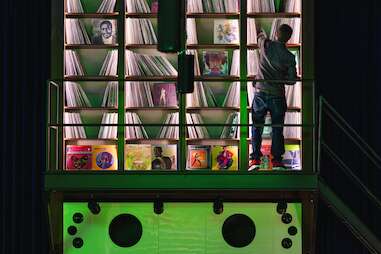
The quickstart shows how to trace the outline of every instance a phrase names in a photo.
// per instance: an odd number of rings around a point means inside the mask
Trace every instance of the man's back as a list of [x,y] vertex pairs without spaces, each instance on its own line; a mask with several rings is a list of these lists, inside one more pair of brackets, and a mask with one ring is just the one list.
[[[295,56],[287,49],[285,44],[278,41],[274,41],[267,39],[263,32],[258,35],[259,57],[259,65],[258,74],[256,79],[271,80],[296,80],[296,65]],[[284,84],[292,85],[295,84],[295,81],[285,82],[265,82],[261,81],[256,83],[256,88],[260,91],[270,94],[280,96],[284,96]]]

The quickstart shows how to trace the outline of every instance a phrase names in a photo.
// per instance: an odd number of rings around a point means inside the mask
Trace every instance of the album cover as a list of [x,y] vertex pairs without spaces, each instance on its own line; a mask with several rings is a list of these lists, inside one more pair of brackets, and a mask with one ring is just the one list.
[[200,169],[210,169],[210,146],[200,145],[201,146],[195,145],[189,145],[188,147],[187,168],[187,169],[191,170]]
[[69,170],[91,170],[92,168],[92,147],[90,146],[70,145],[66,146],[66,169]]
[[117,25],[116,20],[100,19],[94,19],[92,20],[93,28],[91,40],[92,44],[116,44],[117,42]]
[[151,168],[151,145],[141,144],[129,144],[125,145],[125,169],[128,170],[150,170]]
[[238,146],[226,146],[214,145],[216,146],[212,146],[212,170],[238,170]]
[[215,19],[214,22],[214,44],[239,44],[239,27],[238,20],[225,19]]
[[155,106],[166,107],[173,107],[177,106],[177,102],[176,85],[173,83],[154,83],[153,86],[153,93],[152,93],[154,104]]
[[92,154],[92,159],[93,169],[98,170],[117,170],[118,165],[117,154],[117,146],[115,145],[96,145],[92,146],[93,151]]
[[152,160],[151,162],[151,166],[152,170],[176,170],[177,168],[177,145],[172,144],[174,145],[152,145],[151,156]]
[[301,170],[300,150],[300,145],[285,145],[285,153],[283,157],[283,163],[285,166],[286,167],[290,169]]
[[203,75],[214,76],[223,76],[228,75],[228,52],[226,51],[202,51],[203,57],[204,66],[203,71]]

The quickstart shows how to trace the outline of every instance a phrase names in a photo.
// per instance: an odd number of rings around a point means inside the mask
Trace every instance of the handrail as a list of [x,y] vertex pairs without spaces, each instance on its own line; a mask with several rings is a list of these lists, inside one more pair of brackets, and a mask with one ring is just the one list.
[[363,245],[369,252],[373,254],[377,254],[381,253],[381,242],[375,234],[371,231],[368,228],[351,210],[329,187],[320,176],[318,183],[319,189],[322,199],[327,205],[337,216],[343,220],[343,223]]
[[[353,141],[356,146],[362,151],[371,162],[373,162],[377,169],[381,169],[380,167],[381,159],[378,155],[360,136],[328,102],[324,97],[320,96],[319,101],[319,108],[318,147],[317,168],[319,174],[321,169],[321,158],[322,148],[326,149],[325,150],[335,163],[339,165],[339,167],[366,195],[376,206],[377,208],[381,210],[381,202],[368,188],[353,172],[353,170],[345,164],[345,162],[323,141],[322,130],[323,109],[325,105],[329,111],[324,112],[339,128],[349,139]],[[323,199],[336,215],[342,219],[344,223],[353,234],[367,249],[370,253],[381,253],[381,242],[368,228],[334,192],[329,187],[320,176],[318,181],[319,185],[319,190]]]
[[[381,158],[360,136],[345,120],[328,102],[324,97],[320,96],[319,103],[319,109],[320,113],[319,117],[320,117],[319,121],[321,124],[321,115],[323,111],[323,105],[325,105],[333,112],[331,113],[327,111],[326,112],[327,114],[345,134],[349,137],[366,156],[373,162],[376,167],[376,168],[381,169]],[[321,125],[320,123],[319,130],[320,135],[321,133]],[[339,123],[336,119],[339,119],[343,124]],[[354,138],[355,136],[358,140],[358,141]],[[368,151],[365,150],[366,147]],[[321,137],[319,137],[320,141]],[[346,127],[347,129],[343,128]],[[331,114],[333,113],[334,115]]]
[[369,198],[375,203],[377,207],[381,210],[381,202],[362,182],[352,171],[351,168],[346,165],[337,155],[326,143],[322,142],[322,146],[326,149],[331,158],[337,163],[345,174],[349,177],[360,187],[362,191],[366,193]]

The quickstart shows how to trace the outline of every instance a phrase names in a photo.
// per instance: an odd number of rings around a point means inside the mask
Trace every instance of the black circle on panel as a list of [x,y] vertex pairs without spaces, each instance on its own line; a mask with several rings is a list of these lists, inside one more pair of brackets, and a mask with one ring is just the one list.
[[71,235],[75,235],[77,232],[77,228],[74,226],[69,226],[67,232],[68,230],[68,234]]
[[284,238],[281,243],[283,248],[288,249],[292,247],[292,240],[289,238]]
[[74,238],[72,243],[75,248],[81,248],[83,245],[83,240],[80,238]]
[[292,222],[292,218],[291,214],[287,213],[286,213],[282,215],[281,219],[283,223],[288,224]]
[[134,216],[130,214],[120,214],[114,218],[111,222],[109,226],[109,235],[111,239],[117,246],[122,247],[129,247],[133,246],[138,243],[142,235],[142,225],[140,221]]
[[83,214],[78,212],[74,214],[73,217],[73,221],[78,224],[82,222],[83,220]]
[[292,236],[296,235],[297,233],[297,228],[294,226],[292,226],[288,228],[288,233]]
[[276,209],[278,214],[282,214],[286,212],[287,208],[287,203],[284,201],[282,201],[277,204],[277,208]]
[[224,222],[222,228],[222,234],[224,239],[229,245],[233,247],[240,248],[248,246],[255,238],[256,230],[255,223],[251,219],[251,218],[243,214],[235,214],[228,217]]

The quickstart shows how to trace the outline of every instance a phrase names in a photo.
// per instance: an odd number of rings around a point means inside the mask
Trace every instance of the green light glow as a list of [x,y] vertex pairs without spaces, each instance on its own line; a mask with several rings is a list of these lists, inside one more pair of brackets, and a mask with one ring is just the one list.
[[[153,203],[100,203],[101,211],[99,215],[91,214],[86,203],[64,203],[64,254],[89,254],[96,253],[119,254],[124,253],[143,254],[202,254],[253,254],[257,253],[276,254],[287,253],[302,254],[301,216],[302,212],[301,203],[289,203],[286,211],[292,215],[292,222],[287,225],[281,222],[281,216],[276,211],[277,203],[224,203],[224,212],[219,215],[213,214],[213,203],[164,203],[164,211],[160,216],[153,213]],[[254,221],[256,228],[256,236],[250,245],[242,248],[235,248],[228,245],[224,240],[221,232],[222,226],[226,218],[237,213],[248,215]],[[126,213],[131,214],[140,219],[143,229],[143,233],[139,242],[134,246],[127,248],[118,247],[110,239],[108,232],[108,227],[112,219],[117,215]],[[84,243],[82,248],[74,248],[71,243],[76,236],[82,238]],[[84,219],[79,225],[74,223],[72,217],[75,212],[83,213]],[[292,246],[289,250],[282,247],[281,240],[287,237],[292,240]],[[79,230],[73,237],[66,232],[68,227],[74,225]],[[295,226],[298,232],[294,237],[288,234],[288,226]]]

